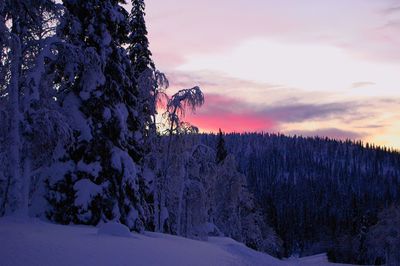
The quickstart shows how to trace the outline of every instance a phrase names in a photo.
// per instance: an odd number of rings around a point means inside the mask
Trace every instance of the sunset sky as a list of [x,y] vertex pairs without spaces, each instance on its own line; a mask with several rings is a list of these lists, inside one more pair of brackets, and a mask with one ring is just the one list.
[[206,104],[193,115],[187,118],[204,132],[215,131],[219,128],[226,132],[263,131],[310,136],[315,135],[363,140],[400,149],[400,0],[297,0],[147,0],[147,23],[153,58],[158,68],[167,74],[171,84],[170,92],[197,85],[201,87],[206,96]]

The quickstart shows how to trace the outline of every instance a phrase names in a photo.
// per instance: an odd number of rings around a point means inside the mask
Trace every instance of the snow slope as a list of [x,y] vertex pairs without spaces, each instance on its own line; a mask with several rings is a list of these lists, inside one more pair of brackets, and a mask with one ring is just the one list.
[[125,265],[144,266],[160,265],[221,266],[230,265],[234,266],[245,265],[253,266],[262,265],[280,265],[284,266],[297,265],[339,265],[327,263],[325,256],[316,256],[302,259],[281,261],[265,254],[250,249],[243,245],[229,238],[210,238],[208,242],[197,241],[174,236],[148,232],[143,235],[133,233],[127,234],[123,233],[124,229],[117,226],[104,226],[100,229],[87,226],[66,226],[51,224],[34,219],[27,221],[19,221],[14,218],[1,218],[0,223],[0,266],[37,265],[43,266],[50,265],[112,265],[121,266]]

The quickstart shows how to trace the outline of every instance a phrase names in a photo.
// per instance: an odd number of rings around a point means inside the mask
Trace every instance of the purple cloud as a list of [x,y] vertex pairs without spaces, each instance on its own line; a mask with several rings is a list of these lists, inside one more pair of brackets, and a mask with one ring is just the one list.
[[200,128],[209,131],[217,131],[221,126],[226,131],[233,131],[240,132],[247,131],[278,130],[282,124],[339,118],[347,117],[354,116],[354,109],[357,103],[339,103],[321,104],[291,103],[265,106],[261,105],[255,105],[242,100],[217,94],[205,94],[205,105],[197,111],[195,115],[189,115],[186,119]]

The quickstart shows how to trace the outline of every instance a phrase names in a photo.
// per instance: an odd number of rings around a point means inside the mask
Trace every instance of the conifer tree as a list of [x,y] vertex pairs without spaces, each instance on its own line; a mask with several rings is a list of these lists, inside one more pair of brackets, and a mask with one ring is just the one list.
[[140,122],[142,123],[143,135],[146,135],[145,125],[150,126],[152,114],[153,109],[150,101],[153,88],[154,85],[153,74],[155,67],[151,57],[151,53],[149,49],[149,42],[147,38],[147,31],[144,18],[145,14],[145,4],[143,0],[133,0],[131,13],[129,19],[129,26],[131,31],[129,35],[129,43],[128,52],[132,65],[133,76],[138,84],[138,108],[140,118],[141,116]]
[[147,33],[148,34],[144,17],[145,15],[145,4],[143,0],[132,0],[132,8],[130,16],[130,26],[129,24],[131,30],[129,38],[130,45],[128,49],[130,58],[133,63],[135,78],[139,78],[139,77],[146,69],[150,68],[154,69],[155,67],[154,63],[151,58],[152,54],[149,48],[149,42],[147,37]]
[[[128,51],[129,57],[132,63],[132,74],[138,85],[139,115],[144,126],[142,127],[144,131],[143,134],[145,137],[150,138],[149,134],[156,134],[155,121],[157,93],[160,86],[167,85],[168,83],[164,75],[157,71],[154,63],[151,57],[152,54],[149,48],[149,41],[146,34],[148,34],[145,21],[145,5],[144,0],[132,0],[132,7],[129,19],[129,26],[130,30],[128,42]],[[159,80],[157,76],[164,77],[164,79]],[[165,80],[165,83],[161,82],[159,85],[159,82]]]
[[219,164],[224,161],[228,154],[226,149],[225,147],[225,143],[222,131],[219,129],[218,139],[217,148],[216,160],[217,164]]
[[143,144],[144,161],[143,162],[143,171],[147,173],[144,184],[144,192],[146,200],[152,208],[151,213],[153,217],[146,225],[148,230],[155,230],[160,231],[158,224],[158,217],[161,209],[158,203],[160,188],[160,183],[157,177],[157,161],[159,145],[159,139],[157,135],[156,116],[156,106],[158,98],[168,86],[168,81],[164,74],[156,70],[155,65],[151,58],[152,54],[149,48],[149,44],[145,20],[145,4],[143,0],[131,0],[132,7],[129,19],[129,29],[128,46],[127,50],[132,66],[132,71],[131,75],[136,82],[138,90],[138,106],[137,108]]
[[[67,149],[66,155],[61,158],[59,164],[63,165],[64,172],[61,180],[57,179],[58,174],[49,179],[48,184],[50,191],[48,199],[53,208],[48,212],[49,218],[64,223],[73,222],[87,224],[96,224],[100,221],[115,220],[127,225],[132,230],[141,231],[144,227],[147,208],[143,200],[143,194],[141,173],[142,153],[142,131],[138,109],[138,98],[139,92],[134,78],[131,77],[132,65],[123,46],[126,43],[129,29],[128,14],[117,0],[64,0],[65,13],[58,30],[58,37],[64,41],[60,46],[58,57],[54,65],[58,75],[59,97],[65,112],[70,116],[76,140]],[[57,169],[61,168],[58,164]]]

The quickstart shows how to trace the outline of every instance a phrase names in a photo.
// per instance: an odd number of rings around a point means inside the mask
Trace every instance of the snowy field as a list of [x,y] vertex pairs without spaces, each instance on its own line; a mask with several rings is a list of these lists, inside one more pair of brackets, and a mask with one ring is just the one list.
[[281,261],[265,254],[254,251],[231,239],[218,237],[210,238],[208,242],[198,241],[168,235],[153,233],[147,233],[143,235],[127,232],[124,227],[113,225],[100,228],[85,226],[65,226],[46,223],[38,220],[18,221],[12,218],[1,218],[0,223],[0,265],[4,266],[35,265],[41,266],[54,265],[113,265],[120,266],[124,265],[145,266],[167,265],[180,266],[202,266],[247,265],[251,266],[264,265],[320,265],[340,265],[327,262],[325,254],[306,258]]

